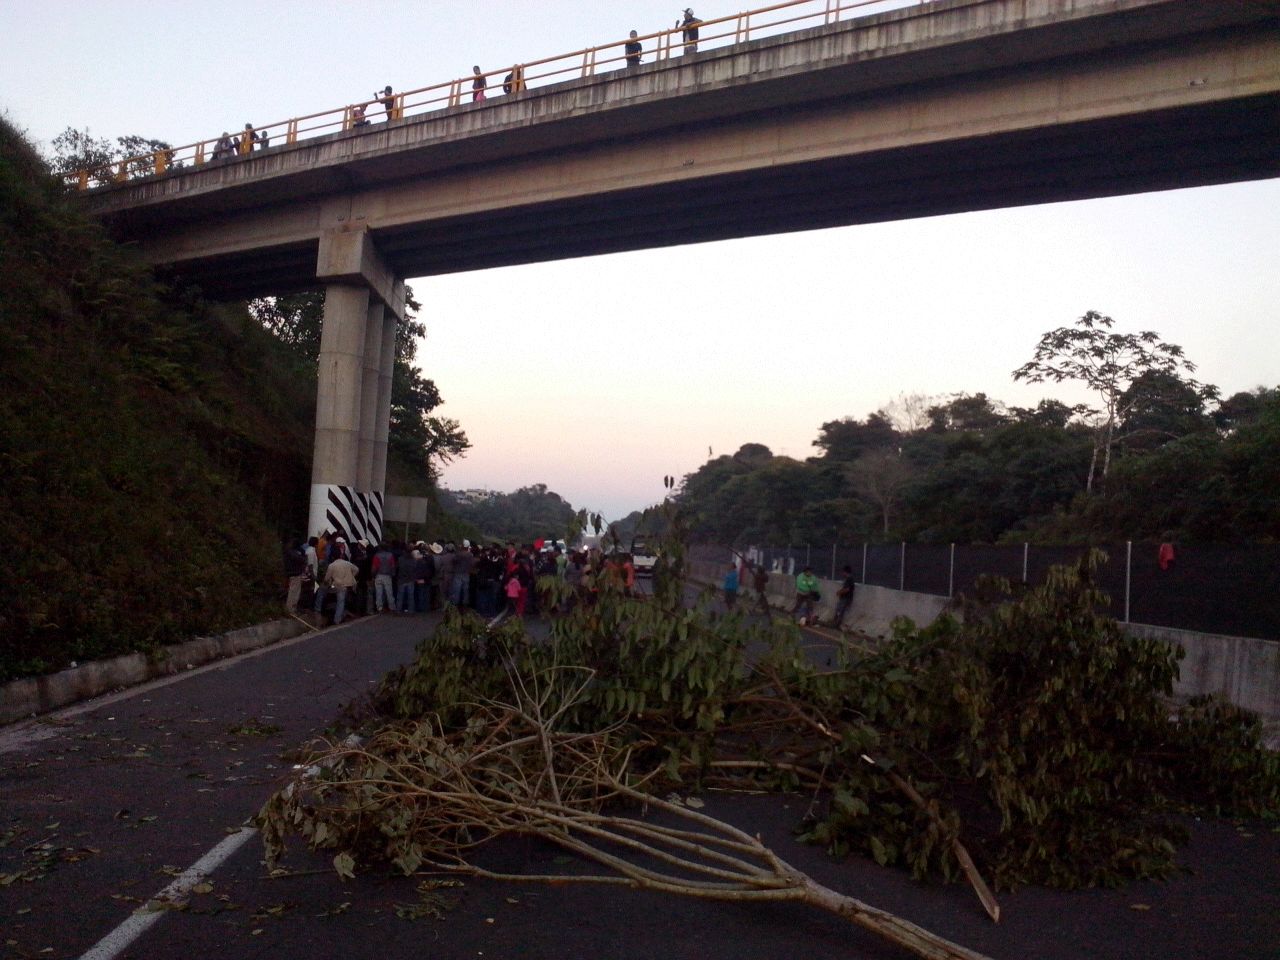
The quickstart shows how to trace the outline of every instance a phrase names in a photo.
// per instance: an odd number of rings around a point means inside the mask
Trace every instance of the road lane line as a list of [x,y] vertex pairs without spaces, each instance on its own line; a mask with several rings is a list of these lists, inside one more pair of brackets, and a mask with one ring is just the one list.
[[175,901],[185,897],[196,884],[200,883],[259,832],[255,827],[243,826],[236,833],[230,834],[149,901],[134,912],[122,923],[81,956],[80,960],[113,960],[169,911],[157,906],[155,902]]

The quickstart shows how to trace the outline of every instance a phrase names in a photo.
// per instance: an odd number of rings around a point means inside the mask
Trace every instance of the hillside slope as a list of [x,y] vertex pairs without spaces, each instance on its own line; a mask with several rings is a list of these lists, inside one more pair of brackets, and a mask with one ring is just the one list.
[[128,252],[114,245],[65,198],[30,145],[0,121],[0,479],[0,508],[7,534],[0,604],[0,680],[58,669],[69,662],[131,651],[249,623],[278,608],[280,535],[301,531],[307,507],[314,379],[241,309],[212,307],[191,294],[161,288]]

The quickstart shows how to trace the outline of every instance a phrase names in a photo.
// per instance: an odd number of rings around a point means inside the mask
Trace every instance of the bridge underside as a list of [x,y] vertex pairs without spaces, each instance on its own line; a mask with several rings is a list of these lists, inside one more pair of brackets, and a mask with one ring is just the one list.
[[506,211],[502,216],[466,217],[435,224],[429,232],[400,227],[373,234],[381,251],[415,277],[512,264],[691,243],[1203,185],[1280,176],[1280,97],[1263,102],[1091,123],[1024,134],[980,138],[760,170]]
[[373,132],[340,134],[96,192],[88,199],[115,233],[214,298],[239,298],[315,287],[319,239],[330,231],[365,230],[390,274],[404,278],[715,240],[1280,177],[1280,2],[1181,0],[944,0],[856,21],[595,77],[378,127]]
[[[378,250],[399,276],[416,277],[690,243],[1262,179],[1280,176],[1280,96],[1267,95],[1246,100],[938,143],[577,197],[370,231]],[[313,287],[317,242],[302,242],[182,262],[179,274],[214,298],[232,299]]]

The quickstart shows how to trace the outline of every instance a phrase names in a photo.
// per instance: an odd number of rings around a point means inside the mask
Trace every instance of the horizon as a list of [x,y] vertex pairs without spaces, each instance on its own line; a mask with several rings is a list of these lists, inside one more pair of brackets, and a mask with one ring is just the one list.
[[[416,361],[445,398],[436,414],[458,420],[474,448],[441,472],[448,489],[515,489],[541,482],[576,506],[618,519],[663,499],[662,476],[685,477],[709,458],[753,441],[799,461],[811,455],[822,422],[865,417],[903,394],[976,394],[1021,407],[1049,398],[1075,404],[1088,396],[1067,386],[1014,384],[1009,374],[1029,358],[1040,335],[1095,309],[1116,319],[1117,331],[1152,330],[1176,345],[1224,395],[1280,383],[1280,343],[1274,331],[1274,305],[1280,301],[1280,179],[748,238],[426,278],[411,278],[427,331]],[[212,0],[161,20],[144,0],[97,5],[15,0],[0,10],[0,26],[17,52],[0,64],[0,109],[47,154],[53,137],[69,126],[113,138],[134,133],[182,144],[216,132],[335,105],[390,82],[398,91],[487,68],[668,28],[679,12],[671,5],[639,0],[622,12],[550,0],[534,8],[511,0],[422,6],[396,0],[364,11],[379,43],[353,44],[349,17],[341,7],[283,0],[267,9],[244,0]],[[736,11],[703,3],[695,8],[704,21]],[[876,5],[876,11],[909,5],[897,0]]]

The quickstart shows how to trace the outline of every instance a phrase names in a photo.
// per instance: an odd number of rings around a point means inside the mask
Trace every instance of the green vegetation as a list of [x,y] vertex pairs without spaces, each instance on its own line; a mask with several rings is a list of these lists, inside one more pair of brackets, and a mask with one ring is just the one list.
[[0,489],[0,507],[9,524],[6,599],[0,610],[0,679],[58,669],[68,662],[138,650],[252,622],[264,614],[278,587],[279,545],[276,530],[287,527],[296,503],[306,497],[307,385],[288,380],[289,368],[272,338],[240,311],[215,309],[195,297],[157,287],[146,268],[108,240],[69,203],[41,160],[12,129],[0,126],[0,369],[6,388],[0,395],[0,456],[6,481]]
[[534,484],[510,493],[490,492],[479,498],[444,490],[438,491],[442,507],[488,539],[528,544],[540,539],[563,538],[575,519],[575,512],[572,506],[544,484]]
[[877,541],[1089,543],[1131,539],[1267,543],[1280,538],[1280,499],[1274,495],[1280,465],[1280,388],[1239,393],[1210,408],[1214,390],[1180,378],[1176,372],[1151,368],[1136,374],[1117,392],[1105,395],[1107,412],[1097,414],[1047,399],[1034,408],[1009,408],[983,394],[956,396],[944,401],[908,396],[862,420],[848,418],[823,423],[815,443],[822,453],[803,461],[777,456],[761,444],[747,444],[731,456],[719,456],[685,478],[678,499],[691,513],[696,538],[735,545]]
[[[923,876],[986,878],[1000,890],[1033,883],[1064,887],[1110,885],[1170,875],[1184,832],[1176,817],[1187,810],[1280,818],[1280,758],[1259,747],[1257,719],[1214,701],[1199,701],[1171,715],[1169,697],[1177,656],[1165,645],[1129,636],[1097,611],[1096,556],[1052,572],[1044,586],[1011,595],[1007,584],[991,581],[965,608],[963,621],[946,616],[923,631],[905,620],[880,649],[847,652],[833,668],[817,668],[803,657],[794,625],[723,614],[707,595],[690,609],[683,604],[680,541],[668,541],[654,599],[632,599],[608,588],[553,622],[549,640],[533,641],[516,621],[491,631],[481,620],[454,612],[419,645],[416,660],[388,676],[367,706],[363,747],[321,745],[308,759],[314,770],[268,802],[261,816],[269,858],[279,857],[288,834],[302,834],[313,847],[335,851],[341,872],[382,860],[410,873],[424,865],[457,863],[458,854],[503,831],[559,833],[555,822],[457,822],[414,805],[445,771],[485,769],[483,776],[527,785],[526,807],[548,800],[555,788],[541,772],[552,743],[591,743],[609,757],[595,795],[611,796],[624,781],[658,797],[714,785],[806,791],[814,800],[797,832],[841,856],[856,851]],[[512,724],[522,744],[544,745],[487,772],[497,733]],[[550,578],[540,585],[563,602],[563,588]],[[569,685],[547,682],[567,670],[579,678]],[[592,793],[577,767],[577,792]]]
[[[319,302],[277,301],[281,326],[266,325],[239,305],[211,306],[195,292],[156,284],[147,268],[80,212],[40,157],[11,126],[0,124],[0,373],[6,388],[0,395],[0,510],[6,518],[9,548],[0,618],[0,680],[55,671],[73,662],[139,651],[275,617],[282,594],[280,539],[303,532],[308,506],[316,371],[298,316],[307,305],[318,350]],[[466,450],[467,440],[456,423],[427,416],[441,398],[410,362],[421,324],[405,323],[398,353],[388,471],[395,492],[429,494],[432,464]],[[108,149],[84,135],[65,148]],[[138,138],[123,138],[119,149],[133,152]]]

